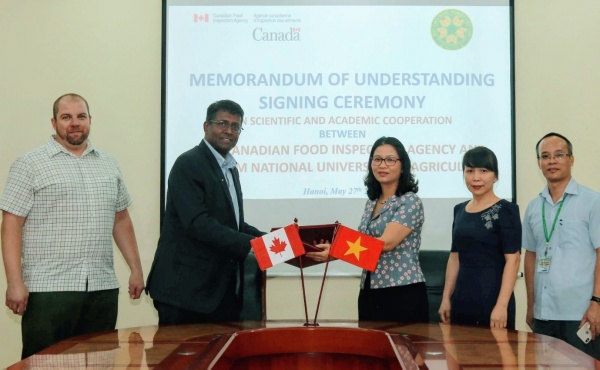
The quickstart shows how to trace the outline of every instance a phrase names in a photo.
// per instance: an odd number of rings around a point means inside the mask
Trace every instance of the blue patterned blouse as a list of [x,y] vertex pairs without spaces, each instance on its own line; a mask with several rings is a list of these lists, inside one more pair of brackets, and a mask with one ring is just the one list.
[[[367,200],[359,228],[359,231],[374,237],[381,237],[388,223],[395,222],[410,228],[412,232],[397,246],[389,252],[383,252],[380,257],[375,271],[370,274],[370,288],[375,289],[406,285],[425,281],[418,259],[418,255],[421,242],[421,232],[424,221],[424,211],[422,202],[418,195],[412,192],[408,192],[401,196],[391,196],[378,213],[372,216],[377,201]],[[361,284],[362,290],[368,272],[363,269]]]

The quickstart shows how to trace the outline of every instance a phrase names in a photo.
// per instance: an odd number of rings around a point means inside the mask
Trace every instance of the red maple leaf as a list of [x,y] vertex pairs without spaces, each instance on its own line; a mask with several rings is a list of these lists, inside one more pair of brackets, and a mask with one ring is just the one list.
[[287,245],[288,244],[284,241],[282,241],[278,238],[274,238],[271,246],[270,249],[273,253],[281,253],[286,249]]

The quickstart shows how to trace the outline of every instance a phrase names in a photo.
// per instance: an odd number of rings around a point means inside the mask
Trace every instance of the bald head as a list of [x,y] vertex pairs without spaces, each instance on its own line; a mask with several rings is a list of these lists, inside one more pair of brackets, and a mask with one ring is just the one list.
[[53,118],[56,120],[59,109],[59,105],[61,101],[66,100],[72,101],[76,100],[80,100],[84,102],[86,107],[88,116],[90,116],[89,107],[88,102],[81,96],[77,94],[73,93],[69,93],[61,96],[57,99],[56,100],[53,105]]

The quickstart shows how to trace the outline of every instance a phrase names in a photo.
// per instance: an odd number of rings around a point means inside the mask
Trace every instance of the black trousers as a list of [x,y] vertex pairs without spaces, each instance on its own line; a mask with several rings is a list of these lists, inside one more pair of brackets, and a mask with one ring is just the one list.
[[185,309],[169,304],[155,300],[152,302],[158,313],[160,325],[203,323],[240,321],[241,305],[241,301],[236,293],[235,278],[232,284],[227,291],[223,299],[217,308],[213,312],[203,313],[193,311]]
[[533,325],[533,333],[542,334],[554,337],[562,340],[568,343],[598,360],[600,360],[600,336],[586,344],[576,335],[579,328],[580,321],[568,321],[546,320],[541,320],[535,319]]
[[115,329],[118,311],[118,289],[89,292],[34,292],[30,293],[26,310],[23,316],[21,325],[23,346],[22,353],[22,358],[28,357],[52,345],[70,337],[97,332]]
[[382,321],[405,322],[429,322],[429,306],[425,283],[415,283],[403,286],[374,289],[370,289],[368,284],[360,291],[358,302],[359,320],[364,321]]

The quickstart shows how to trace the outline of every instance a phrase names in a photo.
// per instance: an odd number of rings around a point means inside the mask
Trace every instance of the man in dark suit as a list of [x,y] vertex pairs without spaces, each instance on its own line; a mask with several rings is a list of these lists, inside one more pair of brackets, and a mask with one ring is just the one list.
[[241,267],[250,250],[250,239],[265,234],[244,222],[242,193],[236,163],[230,152],[235,146],[241,133],[244,113],[238,104],[229,100],[221,100],[209,105],[204,125],[205,139],[197,146],[179,156],[169,173],[166,209],[159,242],[147,283],[147,290],[154,301],[159,317],[159,325],[228,321],[239,320],[242,296],[241,290],[242,282]]

